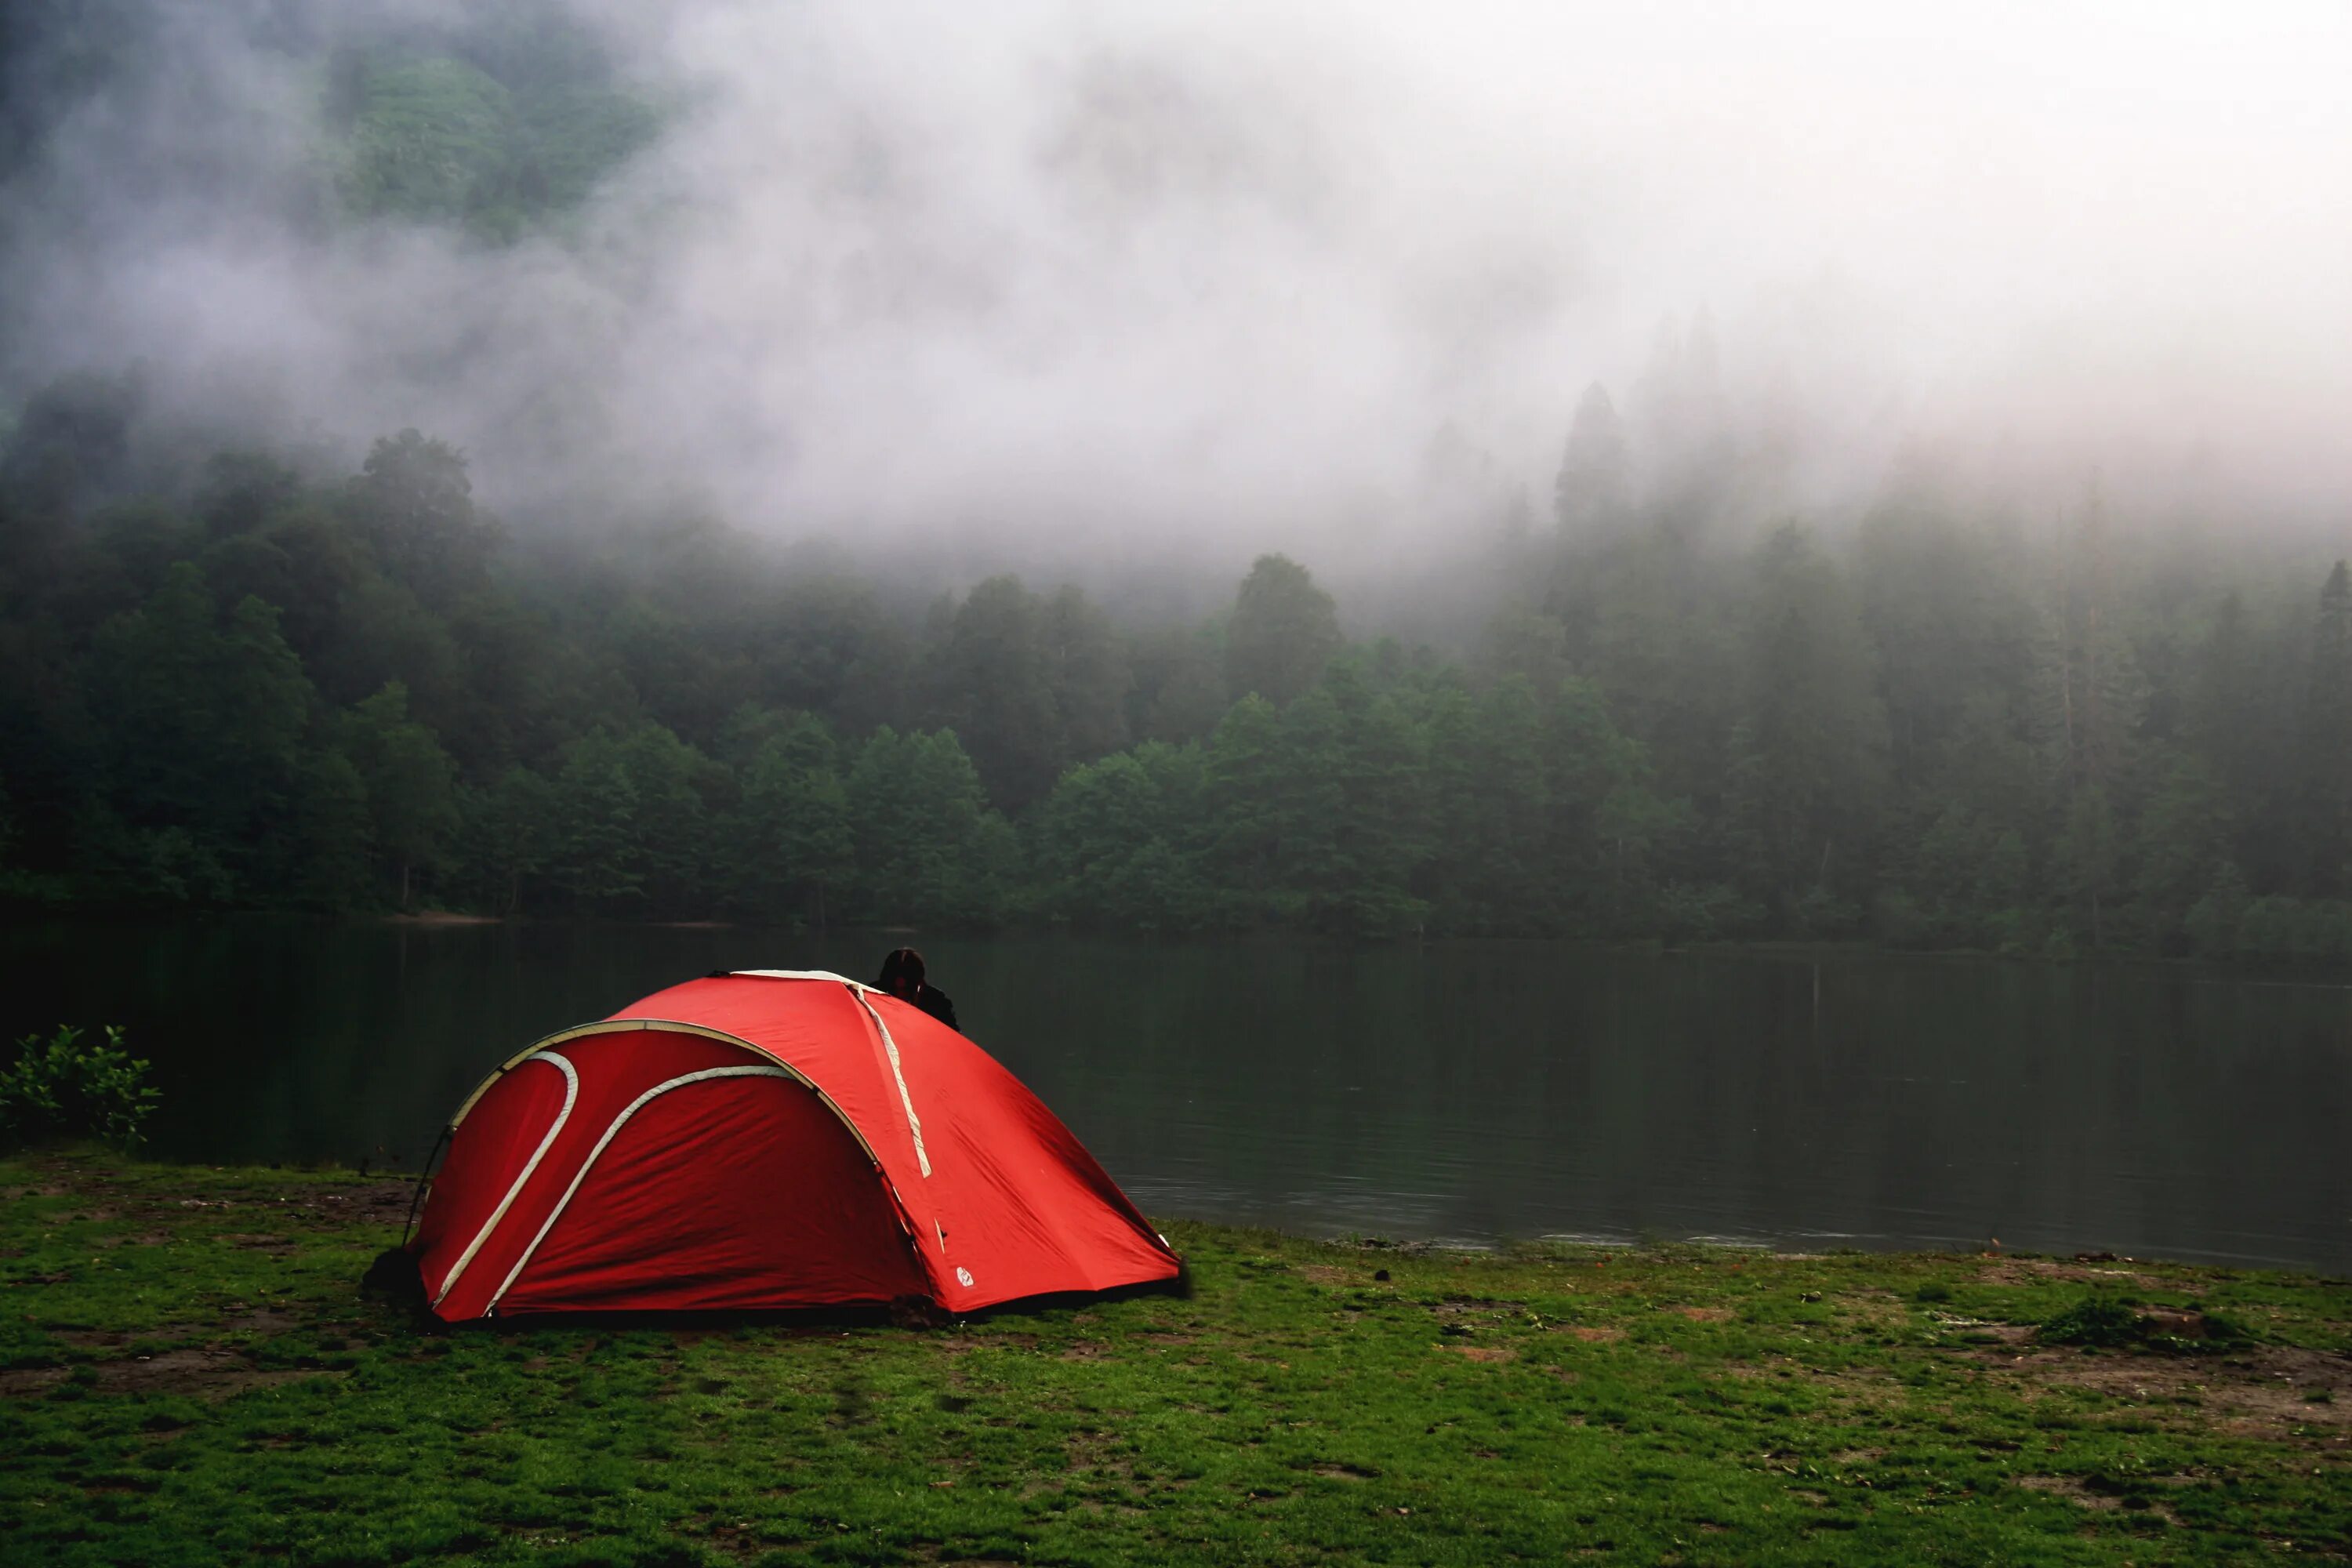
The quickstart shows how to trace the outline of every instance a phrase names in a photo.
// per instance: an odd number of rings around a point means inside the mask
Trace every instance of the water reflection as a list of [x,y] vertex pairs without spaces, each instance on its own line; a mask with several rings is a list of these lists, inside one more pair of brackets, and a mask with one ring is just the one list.
[[[1458,1238],[1556,1235],[1621,1241],[1653,1236],[1795,1247],[2007,1246],[2352,1268],[2352,1169],[2342,1134],[2352,1102],[2352,991],[2168,971],[1874,958],[1648,957],[1535,942],[1355,950],[1294,943],[1156,945],[1049,938],[934,939],[922,943],[971,1031],[1046,1098],[1147,1209],[1308,1230]],[[863,976],[894,938],[622,927],[395,927],[236,919],[167,925],[47,921],[0,930],[5,1023],[13,1034],[63,1019],[125,1022],[164,1078],[157,1151],[189,1160],[415,1160],[478,1074],[518,1045],[716,967],[825,967]]]

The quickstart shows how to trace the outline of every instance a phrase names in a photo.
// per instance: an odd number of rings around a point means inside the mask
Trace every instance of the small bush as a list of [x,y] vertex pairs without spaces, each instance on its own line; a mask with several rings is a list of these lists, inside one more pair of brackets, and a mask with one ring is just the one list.
[[106,1026],[103,1043],[84,1044],[84,1029],[62,1025],[47,1039],[30,1034],[18,1041],[16,1059],[0,1071],[0,1136],[19,1144],[62,1138],[94,1138],[127,1151],[142,1142],[142,1126],[161,1096],[148,1082],[151,1063],[131,1056],[123,1047],[123,1029]]
[[2044,1322],[2037,1336],[2045,1342],[2113,1348],[2137,1342],[2146,1337],[2147,1330],[2140,1314],[2113,1297],[2092,1295]]
[[1922,1303],[1933,1303],[1949,1301],[1953,1296],[1949,1287],[1941,1281],[1930,1280],[1919,1286],[1915,1292],[1914,1300]]
[[2169,1353],[2197,1353],[2231,1350],[2250,1342],[2255,1338],[2242,1324],[2218,1312],[2154,1309],[2141,1310],[2130,1298],[2095,1293],[2045,1322],[2037,1333],[2042,1342],[2107,1348],[2132,1346]]

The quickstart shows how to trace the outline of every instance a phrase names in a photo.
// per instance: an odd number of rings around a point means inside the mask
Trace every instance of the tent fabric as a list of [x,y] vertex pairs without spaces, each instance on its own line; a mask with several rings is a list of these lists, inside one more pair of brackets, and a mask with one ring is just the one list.
[[918,1008],[833,974],[773,970],[715,975],[657,992],[605,1020],[550,1037],[509,1062],[461,1107],[412,1247],[432,1310],[446,1321],[550,1311],[770,1309],[926,1299],[958,1313],[1035,1295],[1100,1290],[1174,1278],[1181,1261],[1066,1127],[1015,1078],[974,1044]]

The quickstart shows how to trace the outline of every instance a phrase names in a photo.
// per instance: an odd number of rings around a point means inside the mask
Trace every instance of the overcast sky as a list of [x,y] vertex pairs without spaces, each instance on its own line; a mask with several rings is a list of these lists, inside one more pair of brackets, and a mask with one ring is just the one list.
[[650,86],[684,104],[660,143],[612,183],[580,231],[493,251],[445,233],[299,229],[264,197],[303,159],[318,80],[245,39],[229,2],[173,11],[171,58],[66,126],[41,195],[9,194],[11,377],[142,359],[167,401],[317,422],[352,440],[411,423],[465,443],[492,499],[522,511],[693,503],[772,533],[1173,542],[1422,537],[1446,525],[1427,482],[1438,430],[1501,492],[1520,485],[1542,508],[1576,399],[1597,378],[1631,404],[1667,322],[1709,317],[1739,438],[1776,429],[1798,449],[1790,500],[1831,510],[1868,495],[1895,451],[1924,442],[2018,464],[2042,482],[2189,464],[2226,474],[2249,514],[2352,517],[2352,8],[2343,5],[1635,5],[1321,4],[940,5],[583,0]]

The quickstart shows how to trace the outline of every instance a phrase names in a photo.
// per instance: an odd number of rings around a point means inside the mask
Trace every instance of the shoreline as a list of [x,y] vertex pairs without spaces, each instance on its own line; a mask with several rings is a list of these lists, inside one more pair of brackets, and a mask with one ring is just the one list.
[[2352,963],[2289,959],[2212,958],[2123,951],[2083,951],[2062,954],[1973,947],[1922,948],[1894,946],[1868,938],[1752,938],[1677,942],[1660,938],[1510,934],[1359,937],[1276,928],[1179,933],[1016,925],[990,930],[844,924],[820,931],[721,919],[651,921],[488,914],[447,910],[335,912],[266,907],[202,910],[18,903],[0,905],[0,923],[30,924],[50,921],[144,925],[285,921],[331,926],[427,931],[479,929],[535,930],[575,928],[632,931],[775,932],[797,941],[856,935],[967,942],[1069,940],[1144,947],[1208,948],[1271,943],[1369,952],[1467,947],[1556,946],[1661,961],[1733,958],[1802,962],[1925,961],[2072,970],[2118,968],[2177,973],[2201,980],[2352,987]]
[[[1678,1237],[1649,1232],[1418,1235],[1341,1226],[1309,1228],[1171,1212],[1154,1214],[1157,1222],[1210,1230],[1268,1235],[1298,1244],[1370,1253],[1499,1258],[1559,1255],[1689,1256],[1734,1262],[1746,1258],[1811,1263],[1843,1258],[1887,1261],[1979,1259],[1990,1263],[2110,1265],[2201,1271],[2220,1276],[2264,1275],[2306,1279],[2325,1287],[2352,1287],[2352,1275],[2322,1264],[2239,1257],[2120,1253],[2110,1247],[2042,1250],[1987,1244],[1868,1246],[1851,1237],[1839,1245],[1807,1245],[1789,1238],[1715,1235]],[[167,1181],[173,1172],[224,1176],[241,1173],[294,1184],[397,1184],[405,1204],[421,1173],[396,1165],[332,1160],[231,1161],[144,1157],[125,1163],[94,1143],[72,1142],[0,1152],[0,1171],[11,1164],[48,1160],[106,1163],[149,1179]]]

